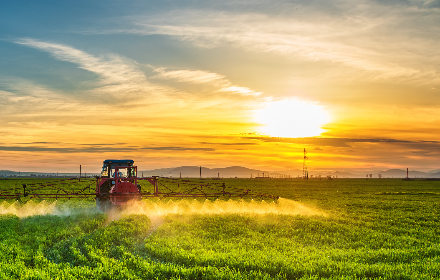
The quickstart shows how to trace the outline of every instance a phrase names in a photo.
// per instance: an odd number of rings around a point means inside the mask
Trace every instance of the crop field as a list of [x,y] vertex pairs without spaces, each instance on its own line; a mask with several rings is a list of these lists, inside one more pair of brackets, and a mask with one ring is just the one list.
[[[223,179],[227,186],[253,190],[282,197],[278,201],[228,200],[145,200],[133,204],[124,209],[116,209],[107,213],[97,212],[92,196],[86,200],[71,199],[45,200],[29,199],[20,201],[8,200],[0,201],[0,279],[440,279],[440,181],[403,181],[399,179],[344,179],[324,180],[272,179]],[[25,183],[36,183],[37,179],[0,179],[0,190],[19,187]]]

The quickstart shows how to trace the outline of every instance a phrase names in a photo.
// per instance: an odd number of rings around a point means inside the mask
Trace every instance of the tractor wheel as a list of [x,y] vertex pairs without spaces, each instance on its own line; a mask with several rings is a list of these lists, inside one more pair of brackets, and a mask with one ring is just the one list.
[[102,212],[105,212],[110,210],[112,206],[112,204],[108,196],[109,195],[103,195],[99,197],[96,197],[96,205],[98,210]]

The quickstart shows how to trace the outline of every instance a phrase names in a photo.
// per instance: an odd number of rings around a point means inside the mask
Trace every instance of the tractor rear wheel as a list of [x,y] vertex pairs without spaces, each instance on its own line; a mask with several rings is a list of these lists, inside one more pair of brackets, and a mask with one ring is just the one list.
[[111,209],[112,205],[111,201],[110,200],[108,195],[102,195],[96,197],[96,205],[98,210],[104,212],[105,212]]

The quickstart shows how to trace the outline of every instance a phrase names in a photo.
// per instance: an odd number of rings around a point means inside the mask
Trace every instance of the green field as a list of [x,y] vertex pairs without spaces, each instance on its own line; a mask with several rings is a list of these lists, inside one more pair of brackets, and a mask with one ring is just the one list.
[[[0,201],[0,279],[440,279],[440,181],[404,181],[397,179],[346,179],[324,180],[246,179],[224,179],[227,186],[251,189],[283,197],[278,203],[254,201],[183,201],[143,202],[142,206],[120,213],[101,213],[96,211],[92,199],[82,201],[76,200],[40,201],[26,202]],[[0,189],[22,186],[23,180],[0,180]]]

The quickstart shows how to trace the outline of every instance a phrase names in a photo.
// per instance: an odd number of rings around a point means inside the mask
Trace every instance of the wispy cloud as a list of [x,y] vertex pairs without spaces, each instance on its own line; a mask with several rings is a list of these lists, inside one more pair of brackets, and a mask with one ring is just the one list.
[[405,150],[404,146],[409,149],[424,150],[432,151],[436,150],[440,153],[440,141],[416,141],[396,139],[382,138],[365,138],[361,139],[357,138],[324,138],[316,137],[294,138],[265,137],[259,136],[250,136],[248,137],[243,137],[243,139],[252,140],[257,140],[263,142],[286,143],[306,145],[316,146],[321,147],[352,147],[352,145],[357,143],[380,144],[389,144],[402,146],[402,150]]
[[72,147],[48,147],[31,145],[21,146],[0,146],[0,151],[8,151],[31,152],[44,152],[67,153],[92,153],[115,152],[126,152],[144,150],[172,151],[216,151],[212,148],[205,148],[183,147],[176,146],[164,147],[126,147],[122,146],[118,147],[108,147],[112,145],[98,144],[100,145],[88,145],[85,147],[78,148]]
[[219,92],[229,92],[244,95],[253,96],[257,96],[262,94],[261,92],[257,92],[251,89],[246,87],[236,86],[224,76],[219,74],[207,71],[197,70],[171,70],[167,71],[166,68],[154,68],[153,66],[149,66],[155,69],[153,70],[159,74],[155,78],[169,79],[173,79],[182,82],[201,84],[208,84],[212,86],[217,87]]
[[152,94],[156,91],[163,91],[148,82],[144,74],[139,68],[136,62],[112,53],[108,53],[100,56],[95,56],[81,50],[66,45],[49,42],[45,42],[30,38],[16,39],[15,43],[28,46],[39,50],[47,52],[52,55],[55,59],[76,64],[80,68],[96,74],[101,77],[96,89],[91,93],[100,93],[111,94],[115,97],[120,97],[122,92],[125,94],[136,94],[141,95],[147,93]]
[[225,87],[221,89],[220,90],[220,91],[227,92],[234,92],[239,94],[246,95],[257,96],[262,94],[262,92],[256,92],[246,87],[232,86],[228,86],[230,87]]
[[[39,117],[58,116],[69,114],[84,105],[82,103],[73,97],[50,89],[44,86],[25,79],[13,78],[6,79],[0,79],[0,86],[9,90],[0,91],[0,110],[3,114],[1,121],[13,120],[17,121],[25,116],[34,119]],[[99,110],[100,106],[94,106],[93,108],[89,108],[93,111]],[[85,104],[84,108],[88,108]]]
[[223,83],[226,78],[222,75],[208,71],[196,70],[181,70],[167,71],[166,68],[155,68],[151,66],[158,75],[155,77],[166,79],[174,79],[180,82],[187,82],[204,84],[205,83],[219,83],[217,82]]
[[9,151],[32,152],[45,152],[68,153],[91,153],[114,152],[121,152],[134,151],[138,149],[122,147],[121,148],[103,147],[94,147],[82,148],[60,147],[50,147],[28,146],[0,146],[0,151]]
[[398,78],[402,81],[414,81],[430,83],[438,82],[440,58],[436,56],[427,56],[428,53],[434,54],[440,47],[440,25],[434,24],[440,17],[440,11],[434,1],[416,1],[411,5],[400,3],[393,4],[360,0],[356,1],[339,1],[327,9],[322,9],[321,5],[330,6],[326,1],[316,1],[305,3],[286,4],[284,8],[289,12],[280,11],[278,16],[269,15],[262,12],[235,12],[191,9],[166,12],[162,14],[143,16],[132,16],[122,19],[120,26],[109,30],[101,30],[96,33],[129,33],[139,35],[148,35],[157,34],[168,35],[203,48],[226,46],[260,52],[276,53],[290,58],[336,63],[362,71],[355,74],[364,78],[380,80]]
[[149,150],[153,150],[170,151],[215,151],[215,149],[211,148],[206,148],[188,147],[143,147],[139,149]]
[[92,124],[91,120],[93,120],[93,124],[105,123],[105,117],[102,121],[102,116],[107,116],[111,115],[115,117],[124,114],[118,111],[114,112],[112,104],[97,101],[89,96],[85,99],[83,94],[77,94],[60,90],[56,90],[51,88],[26,79],[6,77],[0,79],[0,87],[8,90],[0,91],[0,111],[2,115],[0,119],[0,134],[5,133],[9,136],[17,134],[23,135],[35,133],[36,129],[51,134],[50,130],[59,125],[64,128],[71,125],[80,124]]
[[231,142],[226,143],[222,143],[206,142],[200,142],[200,144],[210,145],[214,145],[231,146],[243,146],[254,145],[258,145],[258,143],[246,142],[237,142],[229,143]]
[[[15,43],[28,46],[48,53],[58,60],[76,64],[80,68],[101,76],[94,89],[87,91],[88,94],[97,96],[108,95],[123,101],[121,105],[125,103],[129,103],[137,106],[161,102],[165,103],[167,96],[174,96],[178,94],[182,95],[181,90],[166,85],[154,84],[149,81],[137,62],[132,60],[112,53],[108,53],[104,55],[96,56],[81,50],[66,45],[27,38],[14,40]],[[224,76],[213,72],[198,70],[169,70],[148,65],[158,74],[152,78],[161,79],[170,79],[188,83],[207,84],[219,88],[215,91],[224,92],[229,92],[246,96],[256,96],[262,94],[249,88],[235,85]],[[111,100],[108,97],[104,100]],[[133,98],[137,98],[135,102]]]

